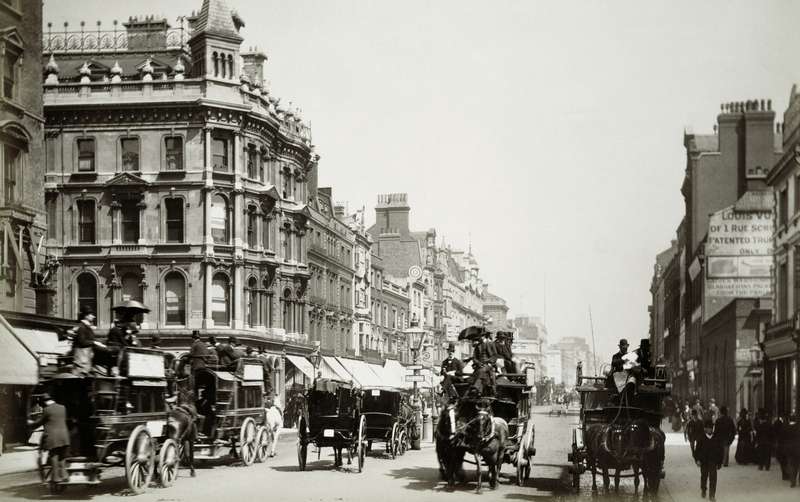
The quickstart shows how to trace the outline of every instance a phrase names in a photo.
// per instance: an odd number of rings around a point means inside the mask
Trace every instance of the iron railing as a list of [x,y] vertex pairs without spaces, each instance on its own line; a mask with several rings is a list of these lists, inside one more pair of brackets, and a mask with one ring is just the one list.
[[42,37],[43,53],[88,52],[118,52],[132,50],[155,50],[178,49],[185,47],[188,41],[189,33],[184,26],[183,20],[179,19],[181,23],[180,27],[154,31],[129,31],[125,29],[117,29],[117,22],[114,21],[114,30],[100,30],[101,25],[98,21],[96,30],[86,30],[81,22],[81,31],[68,31],[68,23],[65,22],[63,31],[53,30],[52,23],[48,23],[47,28]]

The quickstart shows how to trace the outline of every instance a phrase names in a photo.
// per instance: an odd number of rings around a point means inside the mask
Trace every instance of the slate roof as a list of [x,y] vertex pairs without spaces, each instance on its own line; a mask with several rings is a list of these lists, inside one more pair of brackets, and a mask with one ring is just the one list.
[[221,35],[239,40],[243,40],[234,24],[232,11],[228,6],[226,0],[204,0],[201,9],[194,22],[194,29],[193,36],[197,36],[201,33],[207,33]]

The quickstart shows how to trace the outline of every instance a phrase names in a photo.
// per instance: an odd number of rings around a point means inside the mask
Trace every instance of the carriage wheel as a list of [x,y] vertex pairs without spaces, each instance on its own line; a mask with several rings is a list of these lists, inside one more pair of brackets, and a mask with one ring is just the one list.
[[394,422],[392,429],[390,443],[388,448],[393,459],[395,459],[397,455],[399,448],[398,442],[399,438],[399,431],[398,424]]
[[299,470],[303,472],[306,468],[307,446],[306,425],[305,418],[301,417],[298,429],[298,436],[297,451]]
[[240,429],[239,454],[240,458],[245,465],[248,466],[253,464],[255,460],[257,452],[257,447],[256,424],[252,417],[246,417]]
[[525,467],[526,469],[524,450],[521,448],[519,448],[516,455],[516,484],[519,486],[524,486],[525,476]]
[[363,471],[365,456],[366,430],[366,418],[362,415],[360,419],[357,441],[356,449],[356,453],[358,462],[358,467],[357,472],[361,473]]
[[261,463],[266,460],[269,452],[270,444],[269,431],[263,426],[259,426],[256,431],[256,445],[255,462]]
[[127,444],[125,458],[125,467],[126,477],[129,487],[133,492],[138,494],[144,492],[147,488],[152,479],[154,472],[156,452],[151,436],[147,429],[144,425],[139,425],[134,429],[129,438]]
[[168,487],[173,484],[178,475],[180,460],[180,453],[176,442],[172,439],[167,439],[162,445],[159,453],[158,470],[161,487]]
[[400,436],[398,441],[399,445],[399,455],[404,455],[407,449],[407,436],[405,430],[400,431]]

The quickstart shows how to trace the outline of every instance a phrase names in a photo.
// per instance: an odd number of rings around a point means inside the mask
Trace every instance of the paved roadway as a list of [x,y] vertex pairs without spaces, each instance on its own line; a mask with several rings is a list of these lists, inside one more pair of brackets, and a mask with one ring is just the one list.
[[[593,496],[590,489],[590,475],[582,475],[581,488],[577,493],[571,489],[566,455],[571,439],[571,428],[576,421],[576,416],[548,417],[544,408],[535,415],[537,454],[531,480],[522,488],[512,482],[513,466],[504,465],[500,487],[492,492],[486,484],[482,496],[474,493],[473,474],[468,474],[468,483],[449,493],[439,478],[434,449],[431,444],[394,460],[376,454],[368,457],[364,472],[359,474],[347,466],[341,469],[334,469],[331,449],[323,451],[320,461],[309,451],[308,472],[298,472],[294,435],[288,435],[279,442],[278,455],[267,462],[249,467],[224,464],[206,465],[199,469],[194,480],[183,470],[173,486],[167,489],[154,487],[144,494],[135,497],[136,502],[187,502],[204,501],[227,502],[252,502],[265,499],[280,501],[329,501],[406,502],[435,500],[452,501],[474,500],[535,501],[555,500],[562,501],[636,501],[631,480],[624,480],[620,493],[602,493]],[[70,500],[119,501],[127,492],[121,469],[108,471],[104,484],[92,488],[72,487],[58,496],[50,497],[38,482],[33,472],[0,476],[0,500]],[[676,500],[700,500],[697,487],[699,475],[676,434],[668,443],[666,468],[668,477],[658,498],[665,502]],[[723,471],[721,480],[737,471],[758,477],[750,466],[735,466]],[[740,498],[721,487],[718,496],[719,501]],[[776,484],[785,494],[800,494],[800,490],[793,492]]]

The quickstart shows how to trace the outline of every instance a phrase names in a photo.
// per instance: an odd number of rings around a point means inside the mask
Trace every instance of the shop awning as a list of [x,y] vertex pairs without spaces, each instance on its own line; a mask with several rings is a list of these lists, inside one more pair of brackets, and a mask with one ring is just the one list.
[[367,365],[371,371],[375,374],[378,381],[380,381],[382,386],[391,387],[397,387],[395,380],[394,375],[390,374],[383,366],[371,363],[367,363]]
[[367,364],[359,360],[343,358],[336,358],[348,371],[353,376],[355,381],[362,387],[377,387],[383,385],[380,381],[375,373],[369,368]]
[[330,356],[323,356],[319,369],[322,374],[322,378],[334,380],[338,380],[347,382],[353,379],[349,372],[341,366],[335,358]]
[[389,380],[391,386],[401,388],[409,388],[412,384],[405,381],[406,370],[397,360],[387,359],[383,368],[384,374]]
[[286,358],[288,360],[300,371],[312,380],[315,378],[314,369],[313,365],[305,358],[301,356],[287,355]]
[[0,384],[17,385],[36,385],[38,381],[38,357],[35,352],[26,345],[15,332],[14,328],[0,315]]

